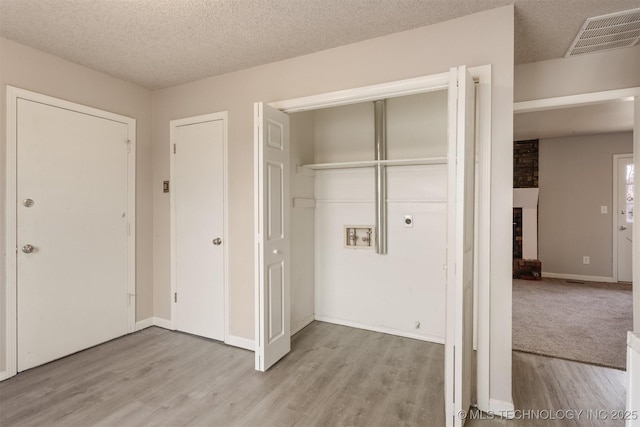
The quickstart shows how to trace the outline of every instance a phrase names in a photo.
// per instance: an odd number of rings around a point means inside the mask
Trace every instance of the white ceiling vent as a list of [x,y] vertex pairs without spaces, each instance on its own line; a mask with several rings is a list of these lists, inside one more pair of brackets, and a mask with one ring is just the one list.
[[575,39],[566,53],[565,57],[571,57],[585,54],[634,46],[640,41],[640,8],[589,18],[585,22]]

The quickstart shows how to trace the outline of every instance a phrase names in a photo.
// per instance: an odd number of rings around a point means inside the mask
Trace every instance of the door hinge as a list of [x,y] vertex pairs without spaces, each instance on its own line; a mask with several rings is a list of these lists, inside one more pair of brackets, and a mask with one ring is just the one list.
[[173,153],[176,154],[176,144],[173,144]]
[[177,292],[175,292],[174,295],[174,303],[177,303]]

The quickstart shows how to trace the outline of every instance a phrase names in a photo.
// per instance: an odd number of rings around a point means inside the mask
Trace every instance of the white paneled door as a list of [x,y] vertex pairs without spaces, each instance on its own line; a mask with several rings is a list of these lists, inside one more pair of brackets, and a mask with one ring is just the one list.
[[174,326],[177,330],[217,340],[225,340],[224,244],[224,203],[225,169],[224,152],[226,133],[226,113],[222,113],[171,121],[172,163],[172,218],[174,295],[172,300],[174,305],[173,316]]
[[616,200],[617,206],[615,206],[615,238],[617,253],[617,273],[617,280],[624,282],[632,282],[632,268],[633,264],[632,249],[633,222],[634,216],[634,172],[633,154],[627,155],[618,155],[614,156],[616,175],[614,178],[616,181]]
[[475,85],[465,66],[451,69],[451,77],[449,93],[449,179],[447,256],[448,260],[447,275],[446,342],[445,349],[445,385],[447,426],[462,426],[471,404],[473,338],[474,227],[475,127]]
[[290,252],[289,217],[289,116],[263,103],[256,103],[255,108],[255,143],[256,181],[255,185],[256,229],[256,340],[256,369],[262,371],[266,370],[289,352],[291,347],[290,332],[290,301],[289,264],[291,256]]
[[22,371],[128,333],[131,297],[128,286],[130,212],[128,208],[128,170],[130,125],[114,119],[25,99],[16,98],[16,199],[16,225],[17,370]]

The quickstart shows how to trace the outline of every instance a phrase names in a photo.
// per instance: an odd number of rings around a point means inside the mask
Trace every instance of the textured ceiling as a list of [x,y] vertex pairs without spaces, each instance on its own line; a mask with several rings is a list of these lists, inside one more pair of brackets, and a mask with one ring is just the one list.
[[516,64],[562,57],[587,17],[635,8],[640,4],[639,0],[0,0],[0,35],[4,37],[151,89],[161,88],[309,53],[434,23],[509,4],[515,4],[516,15],[515,52]]

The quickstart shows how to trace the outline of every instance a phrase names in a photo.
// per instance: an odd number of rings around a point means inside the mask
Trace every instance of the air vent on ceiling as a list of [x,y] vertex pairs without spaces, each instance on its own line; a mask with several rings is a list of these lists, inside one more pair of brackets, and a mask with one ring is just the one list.
[[575,39],[566,53],[565,57],[571,57],[585,54],[634,46],[640,41],[640,8],[589,18],[587,19]]

